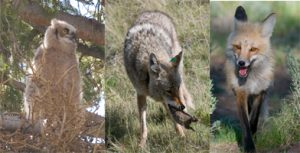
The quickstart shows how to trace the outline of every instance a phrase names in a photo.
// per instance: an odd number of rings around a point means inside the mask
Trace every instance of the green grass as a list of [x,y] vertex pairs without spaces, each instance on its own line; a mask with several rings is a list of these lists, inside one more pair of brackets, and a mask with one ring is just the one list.
[[282,108],[280,112],[269,118],[269,119],[263,128],[258,135],[257,140],[258,148],[261,148],[262,150],[266,150],[279,147],[285,148],[292,144],[300,141],[300,83],[300,59],[295,58],[290,54],[287,59],[288,69],[293,81],[292,86],[292,94],[286,99],[284,104],[282,104]]
[[[264,152],[278,150],[281,152],[288,150],[289,146],[300,141],[300,107],[299,103],[300,87],[299,82],[300,74],[299,66],[300,52],[299,48],[300,44],[300,37],[298,36],[300,32],[300,17],[298,10],[300,7],[300,3],[292,2],[211,2],[211,43],[211,54],[215,57],[224,57],[226,40],[229,33],[235,9],[238,5],[242,5],[245,9],[248,15],[250,21],[261,21],[271,12],[275,12],[277,15],[277,20],[273,35],[271,39],[273,49],[275,53],[276,68],[281,67],[288,69],[288,70],[293,82],[293,86],[286,90],[291,90],[291,94],[281,99],[279,95],[275,95],[271,93],[270,104],[272,107],[269,117],[262,128],[256,133],[255,143],[258,151]],[[229,119],[225,119],[213,123],[211,142],[213,147],[222,144],[227,144],[240,143],[241,130],[239,123]]]
[[[136,0],[124,1],[118,0],[110,2],[106,5],[107,18],[106,23],[106,53],[107,57],[106,64],[106,79],[105,83],[106,101],[106,135],[108,139],[107,144],[109,145],[108,152],[204,152],[208,152],[209,148],[210,126],[209,116],[211,111],[210,107],[210,103],[213,98],[210,93],[211,84],[209,80],[209,56],[208,52],[209,48],[209,4],[206,3],[202,4],[196,1],[189,1],[183,2],[170,0],[162,1],[148,1]],[[177,135],[170,119],[160,103],[147,98],[148,108],[147,112],[148,140],[145,149],[141,150],[138,146],[139,130],[139,124],[136,100],[136,93],[125,72],[123,64],[123,42],[127,31],[139,13],[144,10],[160,10],[170,15],[176,24],[176,28],[178,37],[185,52],[184,63],[185,79],[186,85],[193,97],[193,101],[197,108],[190,112],[202,121],[192,125],[196,132],[190,131],[186,131],[186,138],[182,138]]]

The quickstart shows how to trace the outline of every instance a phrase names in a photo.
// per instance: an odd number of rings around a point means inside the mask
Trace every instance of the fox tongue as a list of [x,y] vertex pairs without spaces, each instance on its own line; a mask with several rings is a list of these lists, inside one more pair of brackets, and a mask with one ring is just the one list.
[[247,68],[240,68],[239,71],[239,75],[242,77],[246,77],[247,75]]

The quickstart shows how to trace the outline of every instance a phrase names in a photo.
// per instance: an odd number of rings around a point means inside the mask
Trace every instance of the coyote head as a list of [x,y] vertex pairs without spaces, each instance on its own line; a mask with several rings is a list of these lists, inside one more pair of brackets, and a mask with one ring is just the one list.
[[268,58],[272,56],[270,46],[270,40],[276,20],[275,14],[273,12],[261,22],[257,23],[252,23],[248,22],[247,14],[242,6],[238,6],[236,10],[233,23],[233,27],[227,43],[227,56],[232,59],[236,67],[236,73],[238,77],[243,79],[247,77],[249,73],[253,68],[263,64],[264,61],[268,61]]
[[182,110],[186,107],[180,99],[179,94],[180,96],[180,86],[182,82],[181,74],[180,73],[179,69],[182,58],[182,52],[180,52],[180,53],[170,60],[171,59],[158,59],[155,54],[151,53],[150,55],[149,62],[149,73],[150,77],[149,84],[150,95],[156,99],[163,100],[168,104],[176,107]]

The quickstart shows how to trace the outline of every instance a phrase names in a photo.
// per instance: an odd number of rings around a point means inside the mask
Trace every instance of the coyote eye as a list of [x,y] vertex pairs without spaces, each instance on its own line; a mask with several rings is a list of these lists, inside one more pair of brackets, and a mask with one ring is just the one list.
[[234,50],[240,50],[241,48],[241,46],[239,45],[233,45]]
[[253,46],[250,50],[250,52],[254,52],[258,51],[258,48],[254,47]]

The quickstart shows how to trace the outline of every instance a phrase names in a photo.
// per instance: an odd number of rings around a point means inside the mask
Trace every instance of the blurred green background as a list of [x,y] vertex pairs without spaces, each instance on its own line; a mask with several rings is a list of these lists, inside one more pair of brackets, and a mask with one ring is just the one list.
[[213,82],[212,94],[216,97],[217,101],[216,109],[211,116],[212,129],[211,152],[239,152],[241,131],[236,113],[236,108],[234,96],[227,87],[225,80],[224,68],[225,56],[224,57],[226,40],[230,32],[236,7],[240,5],[244,7],[248,16],[248,20],[258,22],[263,20],[272,12],[276,13],[277,20],[271,40],[272,48],[274,51],[276,63],[275,66],[275,75],[274,86],[271,90],[269,101],[270,108],[270,112],[268,120],[256,136],[256,145],[259,151],[264,152],[271,152],[281,150],[288,150],[292,148],[294,144],[300,142],[299,103],[299,72],[300,46],[300,13],[299,15],[300,6],[300,2],[214,2],[210,2],[211,14],[211,23],[210,59],[210,76]]

